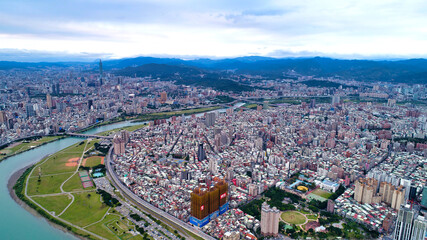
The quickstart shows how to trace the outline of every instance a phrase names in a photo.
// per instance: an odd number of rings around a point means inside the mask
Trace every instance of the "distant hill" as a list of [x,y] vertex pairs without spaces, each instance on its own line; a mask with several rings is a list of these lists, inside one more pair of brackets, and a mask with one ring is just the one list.
[[245,85],[231,80],[216,72],[209,71],[190,66],[177,66],[171,65],[151,63],[136,67],[128,67],[124,69],[115,71],[114,74],[118,75],[134,77],[146,77],[159,78],[162,80],[176,81],[177,84],[210,87],[217,90],[238,92],[254,90],[251,86]]
[[59,63],[50,63],[46,62],[34,63],[24,62],[4,61],[0,61],[0,70],[18,69],[29,68],[42,68],[56,66],[64,66],[63,64]]
[[291,72],[298,75],[306,75],[318,77],[340,77],[344,79],[351,79],[368,82],[384,81],[391,82],[399,82],[411,84],[417,83],[426,84],[427,59],[415,59],[395,61],[350,60],[343,60],[317,57],[311,58],[292,58],[280,59],[261,57],[243,57],[235,58],[214,60],[210,59],[183,60],[168,58],[163,59],[153,58],[140,58],[130,59],[120,62],[121,66],[128,64],[139,62],[150,63],[163,63],[171,65],[188,66],[192,66],[201,69],[221,71],[227,70],[231,70],[238,74],[253,74],[260,75],[271,78],[283,78],[287,73]]
[[[184,71],[193,74],[197,72],[223,72],[230,71],[236,74],[247,74],[260,75],[270,79],[283,78],[283,77],[296,78],[300,76],[329,77],[336,77],[344,79],[353,79],[358,81],[371,82],[379,82],[377,81],[389,82],[415,84],[427,84],[427,59],[414,59],[394,61],[352,60],[343,60],[319,57],[307,58],[284,58],[280,59],[255,56],[221,59],[206,59],[184,60],[176,58],[166,58],[144,57],[131,58],[103,61],[103,66],[105,70],[124,70],[118,73],[128,75],[125,71],[131,71],[130,67],[134,67],[143,66],[149,64],[156,64],[180,67],[179,73],[185,75]],[[70,66],[84,63],[30,63],[8,62],[0,62],[0,69],[23,68],[39,68],[53,66]],[[164,69],[157,67],[159,71],[156,72],[156,76],[170,75],[170,71],[176,71],[169,67]],[[95,71],[98,66],[97,61],[90,63]],[[139,74],[145,73],[145,69],[138,69]]]
[[129,67],[119,70],[113,72],[118,75],[136,77],[146,77],[150,76],[153,78],[169,78],[178,79],[184,76],[191,76],[204,73],[203,70],[188,66],[180,66],[152,63],[147,64],[135,67]]
[[318,87],[335,88],[339,88],[341,85],[342,87],[343,88],[357,88],[355,87],[337,83],[335,82],[328,81],[312,80],[307,80],[309,81],[305,81],[299,82],[299,83],[307,85],[309,87]]

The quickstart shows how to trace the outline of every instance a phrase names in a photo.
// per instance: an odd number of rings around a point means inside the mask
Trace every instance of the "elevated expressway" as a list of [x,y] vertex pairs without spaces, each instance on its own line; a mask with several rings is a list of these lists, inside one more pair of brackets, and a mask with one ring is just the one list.
[[115,186],[119,189],[123,196],[132,202],[136,204],[138,208],[150,213],[160,220],[173,227],[178,229],[184,234],[188,235],[186,231],[187,231],[204,239],[214,240],[216,239],[210,236],[193,226],[169,214],[145,201],[138,196],[129,189],[118,177],[112,166],[111,155],[113,147],[111,147],[105,159],[105,163],[107,175],[112,181]]

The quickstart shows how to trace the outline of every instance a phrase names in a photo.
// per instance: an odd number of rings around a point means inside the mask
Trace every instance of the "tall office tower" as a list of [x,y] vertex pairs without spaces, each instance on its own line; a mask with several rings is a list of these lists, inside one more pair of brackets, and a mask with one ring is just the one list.
[[0,111],[0,123],[7,123],[7,119],[6,112],[4,111]]
[[421,206],[425,208],[427,208],[427,185],[425,185],[423,189],[422,194]]
[[91,99],[89,100],[88,101],[88,110],[91,110],[93,106],[93,100]]
[[327,211],[331,213],[335,212],[334,211],[335,202],[333,200],[329,199],[327,205]]
[[412,209],[411,210],[409,205],[400,208],[396,221],[395,232],[394,230],[393,239],[396,240],[412,240],[411,237],[411,233],[413,221],[415,214],[415,213]]
[[[417,187],[416,185],[411,185],[409,191],[409,193],[408,200],[413,201],[416,199]],[[408,191],[407,189],[406,191]]]
[[271,208],[270,207],[265,201],[262,205],[261,212],[261,234],[264,236],[278,236],[278,232],[279,222],[280,211],[275,207]]
[[53,107],[53,102],[52,98],[50,94],[48,94],[46,95],[46,99],[47,107],[50,109],[54,108]]
[[160,93],[160,103],[165,103],[167,100],[167,92],[164,91]]
[[340,96],[336,95],[335,94],[332,98],[332,100],[331,104],[334,105],[338,105],[340,102]]
[[100,58],[99,65],[99,76],[100,74],[99,78],[99,82],[102,87],[103,83],[103,71],[102,62]]
[[60,84],[58,83],[54,84],[56,85],[56,94],[60,94]]
[[216,113],[214,112],[209,112],[205,114],[207,115],[206,116],[205,123],[206,127],[210,127],[215,125],[216,115]]
[[33,104],[29,103],[27,104],[26,105],[26,110],[27,118],[31,117],[36,115]]
[[206,155],[205,151],[203,147],[203,143],[200,143],[198,146],[198,151],[197,153],[198,161],[202,161],[202,160],[206,159]]

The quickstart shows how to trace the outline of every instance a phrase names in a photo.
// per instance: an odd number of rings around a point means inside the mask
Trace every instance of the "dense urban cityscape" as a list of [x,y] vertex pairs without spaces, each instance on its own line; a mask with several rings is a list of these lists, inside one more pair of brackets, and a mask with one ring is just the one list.
[[[373,238],[392,239],[424,239],[427,235],[427,221],[425,217],[427,204],[427,137],[426,85],[386,84],[364,83],[340,79],[299,76],[274,80],[248,75],[243,77],[255,90],[239,92],[218,90],[214,87],[181,85],[176,82],[149,77],[133,77],[116,75],[111,71],[104,72],[101,60],[96,69],[92,65],[80,67],[54,68],[39,70],[16,69],[0,71],[1,100],[0,127],[3,159],[22,152],[16,147],[29,142],[27,150],[39,145],[30,142],[45,137],[62,138],[68,135],[90,138],[85,146],[94,144],[92,148],[85,147],[83,161],[75,164],[68,158],[65,166],[76,166],[83,191],[102,191],[120,204],[111,205],[136,226],[131,232],[135,237],[140,233],[144,238],[185,238],[190,236],[188,231],[205,238],[212,237],[217,239],[320,238],[337,237],[367,239]],[[97,135],[83,134],[85,130],[104,125],[130,120],[141,122],[133,128],[122,128]],[[84,162],[97,156],[106,157],[98,166],[87,167]],[[38,179],[45,177],[46,168],[39,167]],[[143,212],[133,207],[130,199],[136,199]],[[163,218],[156,215],[162,211],[168,220],[162,223]],[[57,217],[65,213],[72,202],[59,214],[50,213]],[[144,208],[150,204],[155,213]],[[125,187],[121,195],[117,190]],[[319,86],[310,86],[314,82]]]
[[427,0],[394,1],[382,0],[339,1],[335,0],[300,1],[282,0],[251,1],[109,0],[36,0],[1,0],[0,6],[0,196],[0,240],[287,240],[296,239],[319,240],[427,240]]

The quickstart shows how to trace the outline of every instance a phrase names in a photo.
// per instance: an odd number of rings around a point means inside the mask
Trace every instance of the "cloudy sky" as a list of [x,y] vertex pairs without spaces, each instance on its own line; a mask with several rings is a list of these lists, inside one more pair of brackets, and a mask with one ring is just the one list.
[[176,56],[184,58],[205,57],[230,57],[252,55],[279,57],[312,56],[327,56],[341,58],[400,58],[427,57],[427,0],[282,0],[277,1],[227,0],[192,0],[186,1],[172,0],[0,0],[0,60],[16,60],[27,58],[51,58],[52,56],[74,58],[114,58],[138,56]]

